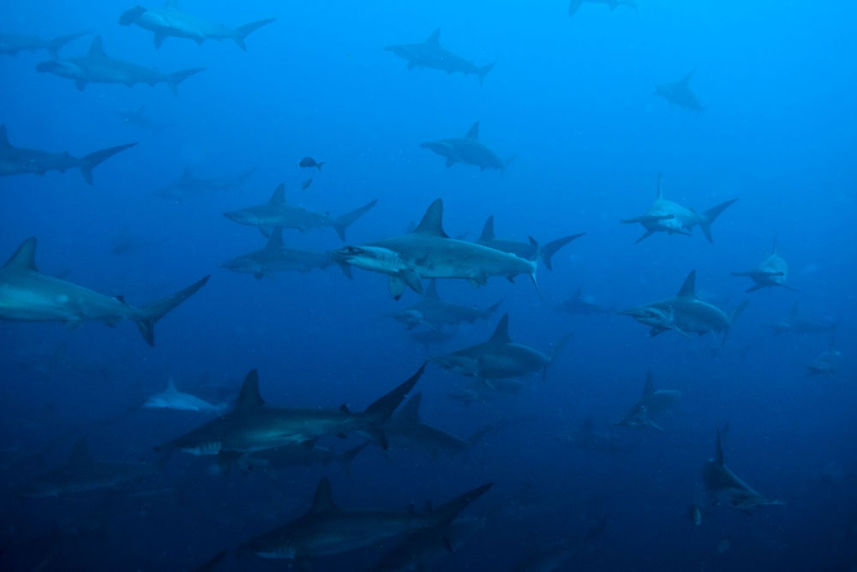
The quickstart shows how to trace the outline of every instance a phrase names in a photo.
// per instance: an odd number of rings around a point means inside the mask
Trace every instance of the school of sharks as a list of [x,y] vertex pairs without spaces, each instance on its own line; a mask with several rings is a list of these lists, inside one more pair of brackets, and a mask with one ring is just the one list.
[[[473,116],[450,131],[441,120],[400,145],[399,160],[376,150],[376,139],[389,132],[382,113],[372,116],[378,133],[366,132],[362,162],[423,161],[439,187],[408,195],[425,177],[389,181],[396,194],[375,191],[319,143],[305,148],[293,140],[287,153],[234,153],[222,170],[201,168],[190,149],[184,166],[171,176],[150,143],[178,130],[170,113],[199,81],[225,117],[240,95],[218,77],[224,65],[172,65],[172,49],[213,50],[248,61],[291,25],[281,5],[252,2],[224,24],[205,2],[155,2],[116,10],[115,18],[47,36],[36,22],[6,19],[0,32],[0,56],[14,62],[3,83],[24,91],[30,78],[46,83],[60,114],[64,97],[99,103],[124,137],[50,129],[49,136],[21,129],[22,121],[0,110],[0,170],[7,259],[0,270],[4,389],[1,567],[8,570],[487,570],[768,569],[738,558],[741,530],[767,530],[773,544],[782,519],[808,501],[757,467],[752,456],[771,439],[725,389],[705,388],[704,378],[765,377],[765,365],[753,366],[755,335],[774,345],[781,369],[808,386],[837,386],[854,373],[844,346],[852,325],[813,295],[821,280],[813,268],[790,272],[790,245],[802,239],[792,228],[768,221],[750,187],[704,186],[705,193],[683,188],[668,159],[635,179],[634,187],[597,214],[570,195],[552,207],[524,188],[510,201],[496,201],[491,189],[528,170],[574,169],[573,165],[536,164],[495,119]],[[463,88],[486,98],[503,91],[505,59],[457,48],[460,38],[427,24],[421,36],[393,24],[377,47],[387,85],[428,78],[458,90],[455,98],[432,92],[433,105],[404,112],[427,117],[480,107],[460,100]],[[85,214],[74,228],[107,227],[99,245],[113,265],[85,259],[55,233],[42,237],[40,217],[61,219],[74,193],[124,193],[136,168],[145,169],[146,192],[120,215],[121,202]],[[670,561],[610,560],[605,554],[656,534],[617,524],[621,504],[643,496],[685,532]],[[704,91],[695,85],[708,70],[691,66],[642,83],[645,105],[684,125],[711,121]],[[555,3],[555,17],[572,26],[639,18],[650,6],[643,0],[575,0]],[[33,377],[61,387],[68,375],[78,375],[72,400],[55,402],[43,413],[15,411],[12,386]],[[143,267],[174,248],[169,226],[223,229],[221,237],[199,233],[193,239],[215,254],[150,272]],[[857,515],[851,497],[841,499],[841,538],[829,541],[826,570],[857,568]],[[601,248],[595,268],[611,269],[611,287],[600,289],[581,252],[597,248],[606,228],[636,259],[655,258],[645,278],[612,259],[615,242]],[[661,462],[677,447],[697,451],[679,487],[665,484]],[[856,482],[848,460],[811,472],[821,488]],[[313,106],[309,79],[276,95],[282,106]],[[696,393],[717,401],[719,410],[701,420],[682,411]],[[444,189],[444,181],[461,176],[481,193],[468,204]],[[121,34],[145,47],[160,63],[153,67],[110,41]],[[151,235],[136,230],[131,209],[160,211]],[[163,360],[199,343],[199,355],[171,371]],[[616,371],[631,372],[609,391],[622,406],[585,387],[607,384]],[[780,389],[759,385],[752,399],[777,408]],[[218,139],[215,116],[194,124],[200,138]],[[765,240],[751,244],[731,218],[741,216]],[[94,404],[102,393],[121,396],[108,414]],[[134,279],[103,280],[128,260]],[[154,104],[127,96],[149,90],[166,94]],[[605,178],[625,159],[595,160]],[[250,91],[277,89],[269,77],[256,77]],[[71,185],[54,210],[50,186]],[[26,189],[41,205],[15,210]],[[157,365],[159,374],[123,388],[123,374],[138,380]],[[332,330],[323,354],[307,340],[325,335]],[[90,361],[70,349],[91,340]],[[257,362],[243,349],[262,337]],[[121,373],[95,362],[99,354],[111,357]],[[726,257],[729,271],[713,270],[712,257]],[[692,247],[693,265],[670,252]],[[562,405],[568,393],[590,413]],[[622,473],[636,475],[633,486],[617,484]],[[524,487],[501,468],[527,475]],[[548,440],[549,459],[532,456]],[[327,144],[353,136],[343,127]],[[239,315],[248,326],[223,327]],[[45,123],[53,111],[33,108]],[[580,473],[560,457],[579,459]],[[745,251],[724,253],[723,241]],[[347,65],[364,66],[349,52]],[[34,228],[17,237],[8,229]],[[127,296],[116,286],[134,283]],[[789,455],[788,443],[771,449]]]

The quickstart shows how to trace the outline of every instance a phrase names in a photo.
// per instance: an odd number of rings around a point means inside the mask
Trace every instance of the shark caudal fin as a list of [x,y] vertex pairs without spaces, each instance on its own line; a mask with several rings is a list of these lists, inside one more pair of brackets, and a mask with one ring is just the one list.
[[377,198],[360,207],[335,219],[333,225],[335,230],[342,241],[346,241],[346,229],[357,220],[370,210],[377,202]]
[[167,75],[167,84],[174,95],[178,95],[178,85],[188,78],[205,70],[205,68],[194,68],[171,73]]
[[478,78],[480,86],[484,85],[484,81],[485,77],[494,67],[496,63],[487,64],[487,65],[476,67],[476,74]]
[[52,58],[58,58],[60,50],[72,41],[87,34],[85,33],[75,33],[57,37],[49,41],[47,48]]
[[459,496],[436,508],[432,514],[437,524],[448,524],[455,520],[462,511],[490,489],[491,489],[494,483],[486,483]]
[[413,388],[426,369],[427,362],[424,362],[415,374],[391,391],[374,402],[361,414],[368,419],[370,425],[368,429],[374,441],[384,449],[388,449],[388,444],[384,430],[384,426],[407,395]]
[[245,41],[247,36],[257,30],[275,21],[277,18],[268,18],[262,20],[256,21],[239,27],[234,30],[233,29],[232,38],[242,50],[246,51]]
[[705,211],[700,214],[700,220],[699,224],[707,240],[713,244],[713,240],[711,232],[711,224],[730,206],[738,200],[737,198],[721,203]]
[[170,297],[154,303],[141,309],[141,317],[135,321],[141,334],[150,346],[154,346],[154,324],[172,310],[190,297],[206,284],[210,276],[205,277],[186,288],[176,293]]
[[546,244],[540,249],[540,255],[544,263],[548,270],[552,270],[552,256],[563,247],[575,240],[585,235],[585,233],[577,233],[579,234],[570,235],[557,239]]
[[82,176],[89,185],[93,184],[93,169],[101,163],[116,154],[130,148],[134,147],[137,143],[133,143],[112,147],[91,153],[80,159],[79,168]]

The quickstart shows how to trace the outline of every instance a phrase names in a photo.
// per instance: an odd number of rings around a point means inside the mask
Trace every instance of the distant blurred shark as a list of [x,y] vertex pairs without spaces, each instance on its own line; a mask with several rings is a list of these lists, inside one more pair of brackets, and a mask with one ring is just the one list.
[[4,176],[31,173],[42,175],[49,171],[57,171],[64,172],[69,169],[78,168],[86,183],[93,184],[93,169],[114,155],[135,146],[135,143],[116,146],[97,151],[80,158],[74,157],[67,152],[58,153],[12,146],[8,139],[5,125],[0,125],[0,176]]
[[596,315],[611,314],[615,311],[613,308],[599,304],[591,297],[583,294],[582,288],[578,288],[573,295],[556,306],[557,310],[577,315]]
[[83,91],[89,83],[111,83],[122,84],[130,87],[140,83],[152,86],[164,82],[175,95],[179,84],[188,78],[204,70],[204,68],[195,68],[169,73],[164,73],[154,69],[109,57],[104,51],[101,36],[97,36],[93,41],[88,53],[84,56],[73,58],[58,59],[42,62],[35,67],[39,72],[48,73],[73,80],[78,90]]
[[835,341],[831,340],[829,348],[823,352],[810,362],[806,364],[806,369],[807,375],[831,375],[836,373],[842,359],[842,353],[836,348]]
[[144,129],[153,133],[157,133],[161,130],[162,126],[150,119],[147,115],[145,110],[145,106],[141,106],[131,109],[121,109],[116,111],[116,115],[122,123],[128,126]]
[[789,314],[771,325],[776,335],[788,332],[800,334],[817,333],[825,333],[835,331],[838,326],[838,321],[828,318],[821,318],[802,315],[800,312],[799,302],[795,301]]
[[778,254],[776,243],[774,243],[770,255],[761,262],[757,267],[752,270],[740,272],[732,272],[733,276],[748,277],[755,283],[744,292],[749,293],[763,288],[776,286],[792,290],[796,290],[785,283],[788,276],[788,263]]
[[497,239],[494,232],[494,217],[490,216],[486,221],[481,234],[477,242],[483,245],[516,255],[527,260],[536,260],[540,258],[548,269],[552,271],[552,256],[562,248],[573,241],[585,235],[585,233],[581,233],[565,236],[550,242],[542,246],[534,239],[530,237],[528,242]]
[[424,142],[420,146],[446,158],[446,167],[451,167],[459,162],[476,166],[481,170],[494,169],[505,171],[506,167],[512,162],[513,158],[503,160],[493,151],[481,142],[479,135],[480,125],[478,121],[473,124],[464,137],[456,137]]
[[13,34],[0,34],[0,55],[8,55],[15,56],[21,52],[32,52],[40,50],[44,50],[48,51],[51,57],[55,58],[59,57],[59,51],[70,42],[87,34],[85,33],[75,33],[56,37],[52,39],[46,40],[33,36]]
[[782,501],[768,499],[753,489],[735,474],[725,463],[722,445],[721,432],[718,428],[717,432],[715,457],[705,463],[703,469],[703,482],[714,504],[724,503],[731,507],[748,513],[757,507],[775,505],[784,505]]
[[469,518],[456,520],[451,523],[442,523],[434,527],[421,528],[403,537],[392,545],[390,549],[386,551],[375,566],[371,568],[371,572],[395,572],[436,570],[441,568],[430,568],[428,564],[446,555],[452,555],[474,534],[484,527],[484,520]]
[[663,197],[661,186],[662,176],[659,172],[657,180],[657,198],[647,212],[641,216],[622,220],[621,222],[627,224],[640,223],[644,228],[646,232],[636,240],[637,244],[657,232],[665,232],[669,234],[676,234],[689,235],[694,226],[700,226],[709,242],[713,242],[711,231],[711,226],[724,210],[736,202],[737,198],[726,201],[700,213],[685,207]]
[[408,61],[408,69],[423,68],[429,68],[444,71],[448,73],[461,73],[465,75],[476,75],[481,85],[486,75],[493,69],[494,64],[479,66],[443,48],[439,41],[440,30],[436,29],[424,42],[411,44],[391,45],[384,49]]
[[23,242],[0,270],[0,320],[36,322],[49,321],[59,321],[74,326],[86,321],[100,321],[112,326],[123,320],[134,321],[148,345],[154,345],[154,325],[160,319],[199,290],[208,281],[208,276],[169,297],[144,307],[135,307],[125,302],[123,298],[103,295],[82,286],[40,273],[35,265],[36,237],[31,237]]
[[267,18],[234,28],[230,28],[224,25],[212,23],[186,13],[179,9],[177,0],[168,0],[161,8],[148,8],[138,5],[122,13],[119,19],[119,24],[126,26],[133,24],[152,32],[155,47],[160,48],[164,40],[168,37],[193,39],[197,44],[202,44],[206,40],[217,40],[232,39],[242,50],[246,50],[245,40],[248,35],[262,27],[274,22],[277,18]]
[[91,456],[85,437],[76,443],[68,460],[64,465],[46,474],[32,478],[18,492],[24,496],[34,498],[55,497],[116,488],[147,477],[154,474],[154,468],[147,464],[136,462],[115,462],[97,461]]
[[432,357],[431,361],[443,368],[458,374],[483,380],[490,386],[492,380],[513,378],[541,372],[543,376],[547,374],[547,369],[570,341],[571,335],[566,335],[554,346],[548,355],[531,347],[511,341],[508,331],[509,314],[505,314],[500,320],[492,336],[488,341],[447,354]]
[[224,216],[237,223],[257,227],[267,236],[271,229],[278,226],[297,230],[304,232],[312,229],[332,227],[343,242],[347,228],[372,208],[378,201],[373,200],[355,210],[335,218],[326,213],[317,213],[286,202],[284,184],[279,184],[268,202],[258,205],[224,213]]
[[648,372],[641,398],[629,410],[617,424],[623,426],[635,428],[650,428],[659,431],[664,431],[656,421],[660,416],[675,405],[681,397],[681,392],[674,390],[655,390],[651,372]]
[[318,484],[311,507],[307,513],[295,520],[249,540],[239,548],[239,553],[251,553],[263,558],[293,560],[298,569],[306,570],[310,569],[312,559],[319,556],[342,554],[368,547],[381,545],[421,530],[442,529],[452,523],[463,510],[491,488],[491,482],[467,492],[432,510],[421,514],[413,510],[401,512],[386,512],[378,510],[344,510],[333,504],[330,481],[324,477]]
[[190,167],[186,167],[178,181],[161,188],[154,192],[155,196],[178,202],[197,196],[204,196],[219,192],[240,188],[255,171],[254,168],[247,169],[232,177],[200,177],[195,175]]
[[694,269],[688,275],[678,293],[673,297],[618,312],[630,316],[639,322],[650,327],[650,336],[654,337],[668,330],[673,330],[685,334],[695,333],[701,335],[708,333],[723,333],[724,340],[734,322],[747,306],[747,301],[741,303],[730,316],[716,306],[697,298],[695,282],[696,274]]
[[[335,263],[331,252],[318,252],[298,250],[285,247],[282,234],[282,227],[277,226],[271,233],[270,237],[264,248],[231,259],[223,263],[222,267],[234,272],[251,274],[258,280],[278,272],[296,271],[301,272],[308,272],[314,269],[323,269]],[[349,277],[351,268],[346,265],[339,265]]]
[[212,404],[194,395],[179,391],[176,387],[173,378],[169,378],[166,389],[147,398],[141,407],[153,409],[166,409],[205,413],[222,413],[228,408],[228,404]]
[[446,326],[455,326],[465,323],[472,323],[477,320],[488,319],[492,317],[503,301],[500,301],[484,309],[469,306],[465,306],[449,303],[440,299],[437,290],[437,279],[432,279],[419,302],[391,315],[394,319],[406,325],[410,330],[422,325],[429,325],[436,329]]
[[656,85],[654,94],[663,98],[672,105],[696,112],[701,112],[705,109],[696,95],[691,89],[689,83],[695,72],[693,69],[679,80],[674,82],[668,82]]
[[584,3],[595,4],[602,4],[608,6],[611,11],[620,6],[625,6],[636,9],[637,7],[635,0],[571,0],[569,7],[569,16],[573,16]]
[[420,223],[414,231],[407,234],[373,242],[360,246],[348,246],[335,251],[334,255],[342,262],[388,276],[390,293],[396,299],[401,298],[406,285],[416,292],[422,293],[422,278],[466,279],[476,286],[484,285],[489,277],[501,276],[511,280],[519,274],[529,275],[535,285],[537,265],[534,261],[524,259],[512,254],[471,242],[450,238],[443,229],[443,199],[437,199],[427,209]]

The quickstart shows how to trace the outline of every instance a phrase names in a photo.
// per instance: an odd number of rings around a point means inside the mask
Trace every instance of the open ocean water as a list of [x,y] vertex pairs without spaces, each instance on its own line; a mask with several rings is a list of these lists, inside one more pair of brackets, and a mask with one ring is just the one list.
[[350,570],[857,571],[857,405],[855,343],[857,228],[857,8],[849,2],[606,0],[482,1],[150,2],[34,0],[0,5],[0,248],[9,258],[0,275],[0,570]]

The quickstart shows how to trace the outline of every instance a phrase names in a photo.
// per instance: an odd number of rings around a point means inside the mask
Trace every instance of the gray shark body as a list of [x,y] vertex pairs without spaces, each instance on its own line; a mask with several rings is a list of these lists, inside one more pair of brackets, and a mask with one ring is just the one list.
[[661,177],[659,173],[657,184],[657,198],[647,212],[641,216],[620,221],[629,224],[640,223],[646,231],[636,242],[637,244],[657,232],[665,232],[669,234],[691,235],[692,228],[699,225],[709,242],[713,242],[711,231],[711,226],[721,213],[739,199],[735,198],[719,204],[701,213],[685,207],[673,201],[664,198],[661,187]]
[[722,446],[721,433],[719,429],[717,432],[715,457],[707,461],[703,467],[703,481],[706,489],[713,503],[718,504],[724,504],[728,506],[748,513],[761,506],[778,505],[785,504],[781,501],[770,500],[756,491],[736,475],[725,463]]
[[799,334],[822,333],[834,332],[838,326],[838,321],[828,318],[817,317],[802,315],[800,312],[799,303],[795,301],[789,314],[771,325],[776,335],[789,332]]
[[419,412],[422,394],[418,392],[408,400],[396,414],[395,413],[385,427],[391,447],[410,450],[415,449],[426,450],[436,456],[440,452],[455,454],[467,451],[476,439],[465,440],[430,426],[422,422]]
[[153,409],[164,409],[205,413],[213,413],[218,414],[224,412],[228,406],[225,404],[212,404],[192,394],[180,391],[176,387],[173,379],[170,378],[166,389],[147,398],[142,407]]
[[582,289],[578,289],[572,296],[556,306],[556,310],[576,315],[582,315],[586,316],[593,315],[601,315],[614,313],[615,309],[598,303],[591,297],[583,294]]
[[153,468],[145,463],[133,462],[115,462],[97,461],[90,455],[86,440],[83,439],[77,442],[66,464],[46,474],[32,478],[19,492],[24,496],[35,498],[54,497],[120,488],[122,486],[145,478],[154,474]]
[[64,172],[70,169],[79,169],[86,183],[93,184],[93,169],[107,159],[120,152],[135,146],[136,143],[127,144],[108,148],[94,152],[79,158],[73,156],[66,152],[58,153],[12,146],[8,139],[5,125],[0,125],[0,176],[5,176],[23,174],[35,174],[42,175],[50,171]]
[[419,529],[403,537],[381,557],[377,564],[370,570],[374,572],[390,572],[421,571],[439,569],[430,567],[432,563],[455,552],[474,534],[484,527],[484,521],[480,519],[469,519],[461,518],[449,524]]
[[363,413],[353,413],[344,406],[337,410],[317,409],[287,409],[267,406],[259,394],[258,373],[254,369],[247,375],[235,406],[234,410],[158,448],[166,451],[176,449],[196,456],[220,455],[226,460],[240,458],[243,454],[259,452],[294,445],[314,445],[319,438],[330,436],[342,436],[353,433],[366,436],[386,449],[387,443],[384,425],[424,371],[424,364],[414,376],[372,404]]
[[508,395],[515,395],[521,393],[525,388],[525,384],[517,380],[511,379],[494,379],[490,380],[490,384],[480,379],[472,379],[466,383],[448,392],[446,396],[466,405],[473,403],[486,403]]
[[506,379],[530,375],[540,372],[544,375],[557,354],[567,342],[569,337],[567,336],[555,347],[550,355],[523,344],[512,342],[508,332],[508,313],[500,320],[492,336],[488,341],[451,353],[433,357],[432,361],[443,368],[463,376],[474,377],[484,380]]
[[101,37],[97,36],[93,41],[88,53],[82,57],[57,59],[43,62],[37,65],[37,71],[73,80],[78,90],[84,90],[89,83],[122,84],[130,87],[140,83],[153,86],[164,82],[175,94],[179,84],[189,77],[203,71],[202,67],[169,73],[109,57],[104,50]]
[[767,287],[781,287],[789,289],[793,289],[785,283],[788,277],[788,264],[777,252],[775,244],[769,256],[764,259],[757,267],[749,271],[737,272],[732,272],[732,276],[747,277],[755,283],[744,292],[748,293]]
[[511,253],[528,260],[536,260],[541,259],[549,270],[552,270],[552,258],[554,254],[569,243],[583,236],[586,233],[581,233],[565,236],[550,242],[542,246],[530,236],[528,242],[522,242],[509,240],[497,239],[494,232],[494,217],[490,216],[486,221],[479,239],[477,243],[499,250]]
[[275,273],[292,271],[303,272],[308,272],[314,269],[323,269],[333,264],[334,260],[330,252],[316,252],[291,249],[284,246],[281,227],[275,227],[265,247],[247,254],[233,258],[223,263],[222,267],[235,272],[252,274],[255,278],[260,279]]
[[438,297],[436,279],[431,279],[420,301],[392,315],[394,319],[404,324],[411,330],[422,325],[430,326],[435,329],[441,329],[447,326],[456,326],[466,323],[472,323],[478,320],[490,319],[495,313],[501,302],[495,304],[484,309],[471,306],[465,306],[449,303],[442,300]]
[[696,112],[703,112],[704,108],[699,99],[690,87],[690,81],[696,70],[690,72],[677,81],[658,84],[655,89],[655,95],[659,96],[663,98],[672,105],[681,108]]
[[443,139],[421,143],[421,147],[430,150],[446,159],[446,167],[451,167],[457,163],[463,163],[479,167],[483,171],[492,168],[503,172],[510,163],[512,159],[503,159],[479,140],[479,122],[477,121],[471,127],[464,137],[459,137]]
[[248,169],[233,177],[200,177],[193,174],[192,170],[188,167],[183,172],[179,180],[154,192],[154,196],[178,202],[195,197],[202,197],[222,192],[240,188],[255,171],[255,169]]
[[658,420],[662,415],[675,406],[682,394],[675,390],[655,390],[651,373],[648,372],[641,398],[634,404],[617,424],[625,427],[653,429],[663,431],[662,427],[658,424]]
[[73,326],[88,321],[99,321],[112,326],[123,320],[134,321],[149,346],[154,344],[154,326],[157,321],[200,289],[208,280],[207,276],[170,297],[144,307],[132,306],[120,298],[104,295],[79,285],[40,273],[35,266],[36,238],[29,238],[21,244],[13,255],[0,270],[0,320],[36,322],[59,321]]
[[116,116],[124,125],[141,129],[146,130],[152,133],[159,133],[164,125],[157,123],[150,118],[147,114],[144,105],[139,107],[122,109],[116,111]]
[[731,315],[712,304],[699,299],[696,294],[695,270],[690,272],[676,296],[619,312],[625,315],[629,315],[641,323],[650,327],[650,336],[654,337],[668,330],[673,330],[685,334],[695,333],[701,335],[708,333],[722,333],[725,338],[734,321],[746,306],[746,301],[739,305]]
[[14,34],[0,34],[0,55],[8,55],[15,56],[19,53],[23,52],[48,51],[51,56],[55,58],[59,56],[59,52],[65,45],[74,40],[86,34],[82,33],[76,33],[62,36],[47,40],[34,36]]
[[452,523],[461,511],[487,491],[492,485],[487,484],[470,491],[429,512],[421,514],[415,511],[391,512],[370,510],[350,511],[343,510],[333,503],[330,482],[325,478],[319,482],[310,510],[302,516],[287,524],[250,540],[240,548],[239,552],[251,552],[263,558],[292,560],[306,568],[312,559],[321,556],[341,554],[386,542],[423,529],[438,527]]
[[213,23],[181,11],[174,0],[170,0],[163,6],[159,8],[146,8],[138,5],[122,13],[119,19],[120,25],[136,25],[153,33],[153,40],[156,48],[160,48],[167,37],[182,38],[190,39],[201,45],[205,40],[233,40],[242,50],[246,50],[245,40],[248,35],[262,27],[275,21],[275,18],[264,19],[234,28],[219,24]]
[[806,371],[808,375],[831,375],[835,374],[842,359],[842,353],[832,345],[831,347],[823,352],[817,357],[810,362],[806,364]]
[[401,296],[406,285],[417,292],[422,292],[421,278],[465,279],[476,285],[483,285],[490,276],[502,276],[511,280],[519,274],[528,274],[535,283],[536,263],[505,252],[474,243],[451,238],[443,231],[443,201],[438,199],[430,205],[418,227],[412,232],[405,235],[369,243],[363,246],[351,246],[338,250],[334,254],[341,262],[389,276],[391,294],[397,299]]
[[335,218],[325,213],[317,213],[286,202],[284,184],[280,184],[275,190],[272,196],[267,203],[224,213],[226,217],[237,223],[257,227],[264,231],[279,227],[298,230],[304,232],[314,229],[334,228],[341,240],[345,241],[345,232],[350,225],[367,212],[377,203],[376,199],[355,210]]
[[621,439],[621,437],[609,429],[598,429],[591,417],[585,420],[577,430],[570,435],[564,438],[564,440],[583,450],[608,453],[625,453],[630,451],[638,446],[639,442],[628,442]]
[[481,84],[487,74],[493,68],[494,64],[479,66],[443,48],[439,41],[440,30],[436,29],[425,42],[412,44],[392,45],[384,49],[408,61],[408,69],[426,68],[440,70],[449,73],[459,73],[476,76]]
[[327,466],[334,463],[341,463],[348,470],[355,457],[370,444],[366,442],[351,449],[341,452],[327,447],[317,446],[295,445],[280,447],[242,456],[235,464],[245,471],[261,470],[271,472],[286,470],[298,467]]
[[611,11],[620,6],[625,6],[636,9],[637,7],[635,0],[571,0],[569,7],[569,15],[572,16],[577,13],[577,12],[584,3],[605,5],[609,7]]

